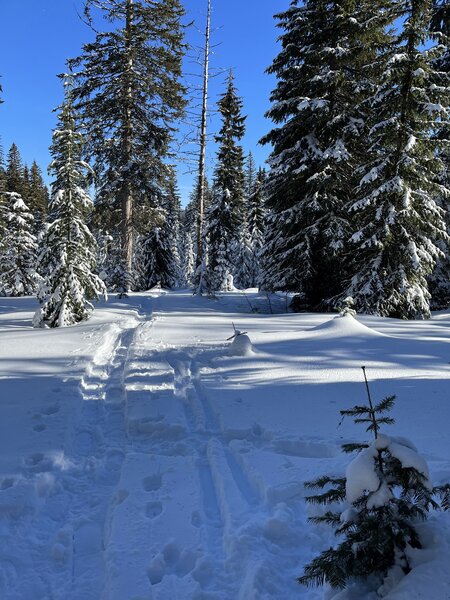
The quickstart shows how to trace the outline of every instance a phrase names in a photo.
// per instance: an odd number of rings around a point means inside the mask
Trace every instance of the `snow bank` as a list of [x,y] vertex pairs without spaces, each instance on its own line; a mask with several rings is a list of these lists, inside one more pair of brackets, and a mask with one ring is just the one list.
[[317,334],[321,334],[325,337],[370,337],[383,337],[383,334],[368,327],[349,314],[341,316],[339,315],[330,320],[311,329],[310,331]]
[[250,339],[248,335],[244,334],[235,336],[228,350],[229,356],[235,356],[240,357],[251,356],[255,351]]

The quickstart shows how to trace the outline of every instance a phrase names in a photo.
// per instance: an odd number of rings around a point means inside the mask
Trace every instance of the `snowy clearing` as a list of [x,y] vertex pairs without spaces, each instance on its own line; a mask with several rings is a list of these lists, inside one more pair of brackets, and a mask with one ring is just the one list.
[[[231,292],[214,301],[192,296],[188,291],[137,294],[99,305],[92,320],[79,326],[57,330],[32,330],[31,321],[37,302],[30,298],[0,298],[0,599],[5,600],[294,600],[374,600],[377,596],[357,586],[339,593],[329,590],[304,588],[295,582],[306,563],[334,542],[331,529],[306,523],[314,508],[305,504],[303,482],[324,473],[342,475],[351,459],[340,452],[340,443],[366,439],[349,418],[340,424],[339,410],[366,401],[361,366],[365,364],[375,399],[396,393],[395,423],[387,434],[411,439],[428,462],[433,484],[450,481],[449,379],[450,369],[450,312],[436,313],[430,321],[407,322],[376,317],[335,317],[329,314],[250,314],[246,296]],[[393,574],[382,589],[387,600],[450,599],[450,514],[434,514],[421,529],[425,550],[415,551],[413,572],[402,579]],[[248,335],[251,343],[230,351],[233,324]],[[268,312],[266,299],[249,293],[250,303]]]

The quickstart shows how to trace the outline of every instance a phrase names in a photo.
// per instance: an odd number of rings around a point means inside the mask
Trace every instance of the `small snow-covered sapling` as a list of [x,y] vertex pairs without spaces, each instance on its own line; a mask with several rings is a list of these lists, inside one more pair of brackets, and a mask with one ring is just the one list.
[[[372,440],[366,443],[345,444],[341,447],[345,453],[358,452],[347,468],[345,477],[334,477],[324,476],[304,484],[309,489],[319,489],[320,493],[307,497],[306,501],[312,504],[327,505],[338,503],[338,507],[310,519],[314,523],[325,523],[333,526],[340,541],[337,545],[324,551],[305,567],[303,575],[297,579],[299,583],[308,586],[321,585],[326,582],[335,588],[344,588],[351,579],[365,579],[372,575],[379,576],[380,582],[394,565],[401,567],[405,574],[411,570],[408,555],[408,549],[423,547],[415,524],[426,519],[430,509],[447,508],[445,501],[450,495],[448,486],[433,488],[430,482],[427,464],[410,441],[403,438],[387,436],[381,433],[380,426],[394,424],[394,419],[388,415],[394,406],[395,396],[389,396],[374,405],[372,401],[365,368],[362,366],[368,399],[368,405],[358,405],[348,410],[340,411],[343,418],[349,416],[357,423],[366,424],[366,430],[372,434]],[[442,500],[442,506],[436,501],[439,496]]]
[[356,318],[355,302],[353,298],[350,295],[343,300],[343,304],[339,309],[339,313],[341,317],[349,315],[355,318]]

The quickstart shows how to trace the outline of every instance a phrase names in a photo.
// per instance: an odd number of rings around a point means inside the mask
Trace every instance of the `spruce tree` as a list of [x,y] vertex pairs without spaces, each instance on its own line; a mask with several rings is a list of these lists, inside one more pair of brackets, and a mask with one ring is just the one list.
[[248,228],[250,235],[250,243],[252,254],[251,287],[259,286],[261,279],[261,254],[265,240],[265,234],[267,219],[267,214],[265,194],[264,188],[266,176],[264,169],[260,168],[257,174],[252,193],[249,198],[248,203],[248,214],[247,218]]
[[52,161],[48,170],[55,175],[51,190],[50,213],[39,259],[40,268],[46,277],[37,294],[41,305],[35,315],[33,323],[35,327],[60,327],[73,325],[88,318],[93,310],[91,301],[106,293],[103,282],[94,272],[96,265],[96,246],[94,238],[86,224],[87,213],[92,209],[92,202],[86,190],[86,175],[90,170],[88,165],[82,160],[83,146],[83,137],[79,130],[78,119],[73,103],[71,76],[64,77],[65,88],[65,100],[60,108],[58,125],[54,132],[51,148]]
[[111,27],[110,31],[97,33],[95,40],[83,47],[83,54],[71,63],[77,69],[75,95],[87,136],[87,155],[95,160],[99,200],[105,199],[120,209],[121,238],[123,277],[123,293],[130,289],[132,280],[133,234],[134,224],[140,221],[141,215],[133,215],[133,206],[143,205],[159,197],[166,173],[164,160],[167,156],[174,129],[174,123],[182,114],[184,107],[184,89],[180,82],[181,64],[184,48],[180,21],[184,12],[179,0],[162,0],[156,3],[145,0],[87,0],[85,10],[87,18],[91,20],[91,8],[99,8]]
[[214,175],[214,195],[226,196],[227,202],[230,206],[237,237],[237,230],[245,213],[245,192],[244,159],[243,150],[239,143],[245,132],[245,123],[246,117],[242,115],[243,101],[238,97],[232,71],[230,70],[225,93],[219,98],[218,108],[222,121],[222,126],[215,140],[219,147],[217,154],[217,163]]
[[6,179],[6,174],[4,156],[3,147],[1,143],[1,137],[0,140],[0,202],[1,200],[1,193],[5,191],[6,191],[7,180]]
[[214,174],[213,201],[206,214],[205,237],[206,248],[203,262],[197,270],[196,277],[197,292],[206,292],[211,295],[218,291],[225,291],[233,289],[233,279],[237,272],[236,260],[232,260],[232,256],[240,256],[242,252],[241,243],[243,234],[242,229],[245,218],[244,171],[244,159],[243,150],[239,143],[245,133],[245,119],[242,115],[242,101],[237,95],[233,75],[230,69],[226,90],[218,102],[218,109],[222,119],[222,125],[216,140],[219,146],[217,154],[217,163]]
[[0,294],[9,296],[35,295],[39,281],[39,277],[36,271],[36,259],[37,247],[36,238],[33,233],[33,217],[20,195],[15,192],[4,192],[5,201],[3,207],[3,221],[5,226],[0,244]]
[[361,1],[293,0],[289,9],[277,15],[283,33],[280,38],[282,49],[267,72],[277,75],[278,83],[271,96],[272,106],[267,114],[277,125],[261,142],[273,144],[267,186],[267,203],[271,213],[264,252],[264,267],[263,288],[269,290],[283,289],[301,293],[306,304],[313,308],[329,306],[334,295],[342,290],[345,279],[345,244],[350,231],[348,215],[344,208],[352,194],[354,182],[354,170],[364,146],[365,116],[360,105],[372,84],[373,74],[370,64],[385,41],[385,27],[388,17],[384,8],[390,0]]
[[28,197],[27,195],[28,204],[34,216],[38,227],[40,227],[45,219],[48,212],[48,207],[49,197],[48,190],[44,182],[40,168],[34,160],[29,171],[28,184]]
[[[438,260],[435,268],[428,280],[429,290],[431,295],[430,308],[436,310],[447,308],[450,304],[450,244],[440,239],[437,244],[443,254]],[[446,47],[445,52],[434,62],[439,74],[443,72],[450,75],[450,5],[446,2],[441,1],[433,3],[432,16],[430,27],[430,34]],[[437,181],[450,190],[450,152],[445,147],[439,152],[445,167],[438,177]],[[444,217],[446,224],[447,232],[450,237],[450,198],[442,196],[437,200],[444,213]],[[450,119],[447,119],[447,125],[438,133],[440,140],[450,140]],[[435,85],[440,85],[440,74]]]
[[141,289],[150,289],[157,285],[170,289],[179,285],[181,279],[180,260],[178,252],[179,206],[179,199],[175,182],[175,175],[173,169],[169,168],[166,192],[163,199],[160,203],[161,207],[155,214],[153,223],[149,231],[138,239],[136,257],[137,262]]
[[8,192],[15,192],[22,196],[26,194],[27,190],[27,183],[24,177],[24,167],[19,149],[15,143],[13,143],[8,151],[6,169],[6,188]]
[[245,181],[244,190],[246,199],[250,198],[253,193],[256,183],[257,175],[257,171],[255,163],[252,152],[249,152],[246,159],[245,166]]
[[380,426],[393,424],[394,420],[388,414],[394,406],[395,396],[389,396],[373,406],[368,385],[368,405],[355,405],[352,409],[340,411],[343,417],[351,416],[356,424],[364,424],[372,436],[372,440],[366,443],[343,444],[343,452],[358,452],[347,468],[345,477],[324,476],[305,484],[308,489],[322,491],[306,498],[308,503],[332,507],[322,515],[310,518],[311,522],[318,524],[324,523],[333,527],[339,540],[337,545],[324,551],[304,568],[304,573],[298,580],[303,586],[321,585],[326,582],[335,588],[343,588],[353,579],[366,579],[372,575],[379,576],[380,582],[396,564],[405,574],[411,570],[407,549],[412,548],[421,548],[422,544],[416,524],[426,519],[430,509],[440,508],[435,496],[445,497],[446,489],[433,489],[430,482],[427,464],[410,440],[388,436],[381,433]]
[[207,212],[206,217],[204,261],[200,268],[199,284],[204,292],[211,296],[220,291],[230,291],[234,288],[231,267],[231,248],[235,233],[235,227],[231,203],[231,194],[227,188],[224,193],[217,194]]
[[430,315],[427,279],[441,254],[435,241],[447,239],[443,210],[437,204],[437,198],[448,198],[450,191],[437,180],[445,168],[439,150],[447,142],[440,137],[447,120],[450,92],[448,74],[437,69],[436,61],[445,51],[444,45],[430,43],[429,29],[432,3],[428,0],[399,0],[395,4],[397,19],[404,19],[403,29],[396,35],[394,40],[377,59],[383,67],[380,85],[370,100],[370,108],[373,122],[367,142],[370,150],[368,159],[360,171],[361,177],[357,191],[358,199],[348,206],[355,215],[355,230],[351,239],[355,260],[356,272],[345,294],[353,297],[358,311],[402,318],[424,318]]

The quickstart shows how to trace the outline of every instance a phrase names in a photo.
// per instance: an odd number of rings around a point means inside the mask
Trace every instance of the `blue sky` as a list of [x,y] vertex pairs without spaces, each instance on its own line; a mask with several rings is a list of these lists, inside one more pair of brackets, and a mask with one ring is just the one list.
[[[45,172],[49,161],[48,149],[56,117],[52,110],[60,103],[62,96],[61,85],[55,74],[63,72],[66,58],[77,56],[83,43],[91,40],[92,34],[76,15],[82,12],[83,0],[0,0],[0,74],[2,78],[4,104],[0,105],[0,135],[5,153],[13,141],[18,145],[25,162],[30,163],[35,159]],[[212,20],[214,53],[211,64],[213,71],[225,71],[212,79],[210,90],[210,105],[212,109],[223,89],[228,69],[233,68],[239,93],[244,101],[244,113],[248,115],[246,136],[243,142],[245,152],[252,151],[258,164],[263,165],[270,149],[258,145],[258,141],[272,126],[263,116],[269,105],[269,95],[276,81],[263,72],[277,54],[276,40],[278,33],[273,14],[286,9],[290,1],[256,0],[212,0],[213,10]],[[187,23],[193,20],[203,30],[206,0],[184,0]],[[193,185],[193,176],[187,172],[190,166],[181,163],[178,167],[180,193],[185,202]],[[201,44],[201,37],[192,27],[188,32],[188,40],[195,44]],[[214,160],[215,146],[210,142],[208,152],[208,162],[210,173]],[[219,128],[218,119],[212,115],[208,130],[211,135]],[[186,62],[185,71],[191,71],[193,67]]]

